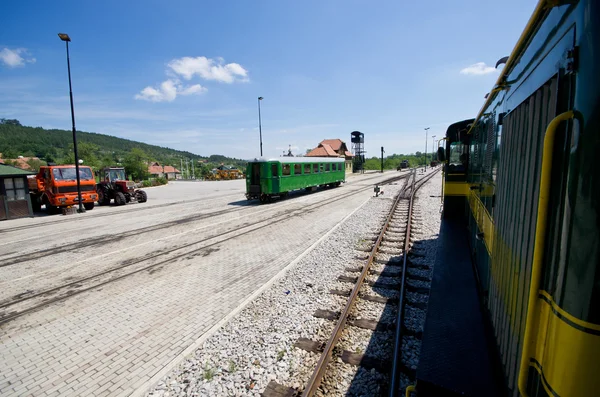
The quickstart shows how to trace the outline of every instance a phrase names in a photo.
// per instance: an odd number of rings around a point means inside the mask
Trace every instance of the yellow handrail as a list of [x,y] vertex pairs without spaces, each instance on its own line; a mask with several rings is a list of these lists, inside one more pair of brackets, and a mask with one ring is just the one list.
[[541,279],[545,246],[547,220],[549,199],[551,183],[553,153],[556,131],[561,122],[575,117],[575,112],[572,110],[560,114],[553,119],[549,124],[545,132],[542,156],[542,165],[540,181],[534,249],[530,286],[528,300],[528,309],[525,327],[525,333],[521,357],[518,384],[519,391],[523,397],[527,397],[526,391],[529,363],[530,352],[532,345],[533,323],[537,310],[536,306]]
[[[442,169],[441,176],[442,174],[441,194],[441,202],[443,205],[444,201],[444,192],[445,178],[445,174],[446,174],[444,170],[446,168],[445,165],[449,164],[449,160],[447,157],[444,162],[442,164]],[[447,141],[449,137],[445,137],[438,140],[438,150],[439,148],[439,142],[442,141]]]
[[411,392],[414,392],[416,387],[415,385],[409,385],[411,386],[407,386],[406,390],[405,397],[410,397]]
[[519,54],[533,31],[536,24],[539,19],[547,9],[558,5],[560,3],[555,0],[539,0],[537,5],[518,41],[511,53],[497,80],[495,87],[488,96],[486,101],[477,116],[468,132],[470,134],[485,110],[495,97],[495,94],[505,88],[504,80],[513,66]]

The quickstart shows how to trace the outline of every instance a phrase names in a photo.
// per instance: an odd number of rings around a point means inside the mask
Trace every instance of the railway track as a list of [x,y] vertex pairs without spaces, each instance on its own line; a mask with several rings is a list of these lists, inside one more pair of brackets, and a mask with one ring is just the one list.
[[[70,280],[64,284],[41,290],[29,290],[0,302],[0,325],[31,312],[38,310],[49,305],[145,271],[150,273],[183,259],[210,254],[210,250],[215,246],[229,240],[241,237],[259,230],[307,213],[363,192],[372,188],[372,186],[362,187],[352,191],[343,193],[334,197],[296,209],[280,211],[276,214],[257,221],[247,223],[240,227],[233,228],[223,233],[217,233],[196,241],[161,251],[155,251],[145,256],[131,260],[123,261],[119,265],[91,275]],[[381,184],[391,183],[406,178],[406,174],[384,180]]]
[[[294,389],[271,381],[263,393],[264,397],[348,395],[385,395],[396,396],[402,394],[399,388],[401,376],[414,380],[416,365],[406,365],[403,360],[403,351],[408,350],[405,345],[421,338],[421,331],[405,320],[405,312],[416,309],[425,310],[430,277],[419,269],[423,265],[411,264],[411,257],[422,255],[418,250],[412,250],[413,222],[418,222],[418,214],[413,212],[413,200],[418,189],[436,174],[439,170],[417,180],[416,172],[412,172],[397,196],[379,234],[373,237],[369,245],[361,247],[360,251],[370,254],[366,257],[359,257],[366,262],[362,266],[346,268],[347,274],[339,276],[338,281],[353,284],[352,289],[330,290],[331,294],[348,297],[341,311],[318,310],[312,315],[334,321],[335,325],[328,340],[322,341],[300,338],[294,347],[315,353],[320,353],[320,357],[312,374],[303,389]],[[379,384],[377,390],[357,391],[358,387],[351,382],[340,388],[340,365],[350,365],[366,371],[376,370]],[[366,336],[367,340],[357,344],[370,346],[373,339],[385,348],[365,349],[366,353],[350,350],[350,346],[357,345],[356,337]],[[374,318],[368,318],[373,311],[380,314]]]

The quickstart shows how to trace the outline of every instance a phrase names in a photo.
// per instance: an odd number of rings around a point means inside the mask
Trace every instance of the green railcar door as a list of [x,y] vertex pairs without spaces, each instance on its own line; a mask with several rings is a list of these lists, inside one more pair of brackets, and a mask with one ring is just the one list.
[[278,169],[279,164],[277,163],[272,163],[271,166],[271,193],[279,193],[280,191],[280,178],[279,167]]

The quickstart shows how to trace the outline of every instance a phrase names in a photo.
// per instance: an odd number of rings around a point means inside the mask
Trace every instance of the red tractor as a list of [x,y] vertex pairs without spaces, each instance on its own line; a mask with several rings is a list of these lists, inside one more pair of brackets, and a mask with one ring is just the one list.
[[126,179],[124,168],[120,167],[106,167],[99,172],[101,180],[101,182],[97,184],[96,188],[98,195],[98,201],[99,205],[108,205],[113,198],[116,205],[123,205],[132,201],[136,201],[142,203],[147,201],[147,195],[145,191],[135,188],[135,182]]

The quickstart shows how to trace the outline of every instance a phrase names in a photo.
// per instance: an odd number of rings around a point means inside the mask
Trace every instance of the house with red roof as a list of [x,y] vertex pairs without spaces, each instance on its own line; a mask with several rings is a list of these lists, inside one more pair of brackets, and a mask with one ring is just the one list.
[[305,156],[310,157],[341,157],[345,158],[345,169],[346,173],[352,173],[352,159],[354,156],[348,149],[344,141],[340,139],[326,139],[321,141],[317,147],[308,152]]
[[151,177],[155,178],[164,177],[170,180],[179,179],[181,174],[182,173],[173,166],[165,165],[161,165],[157,162],[151,162],[148,168],[148,172]]

